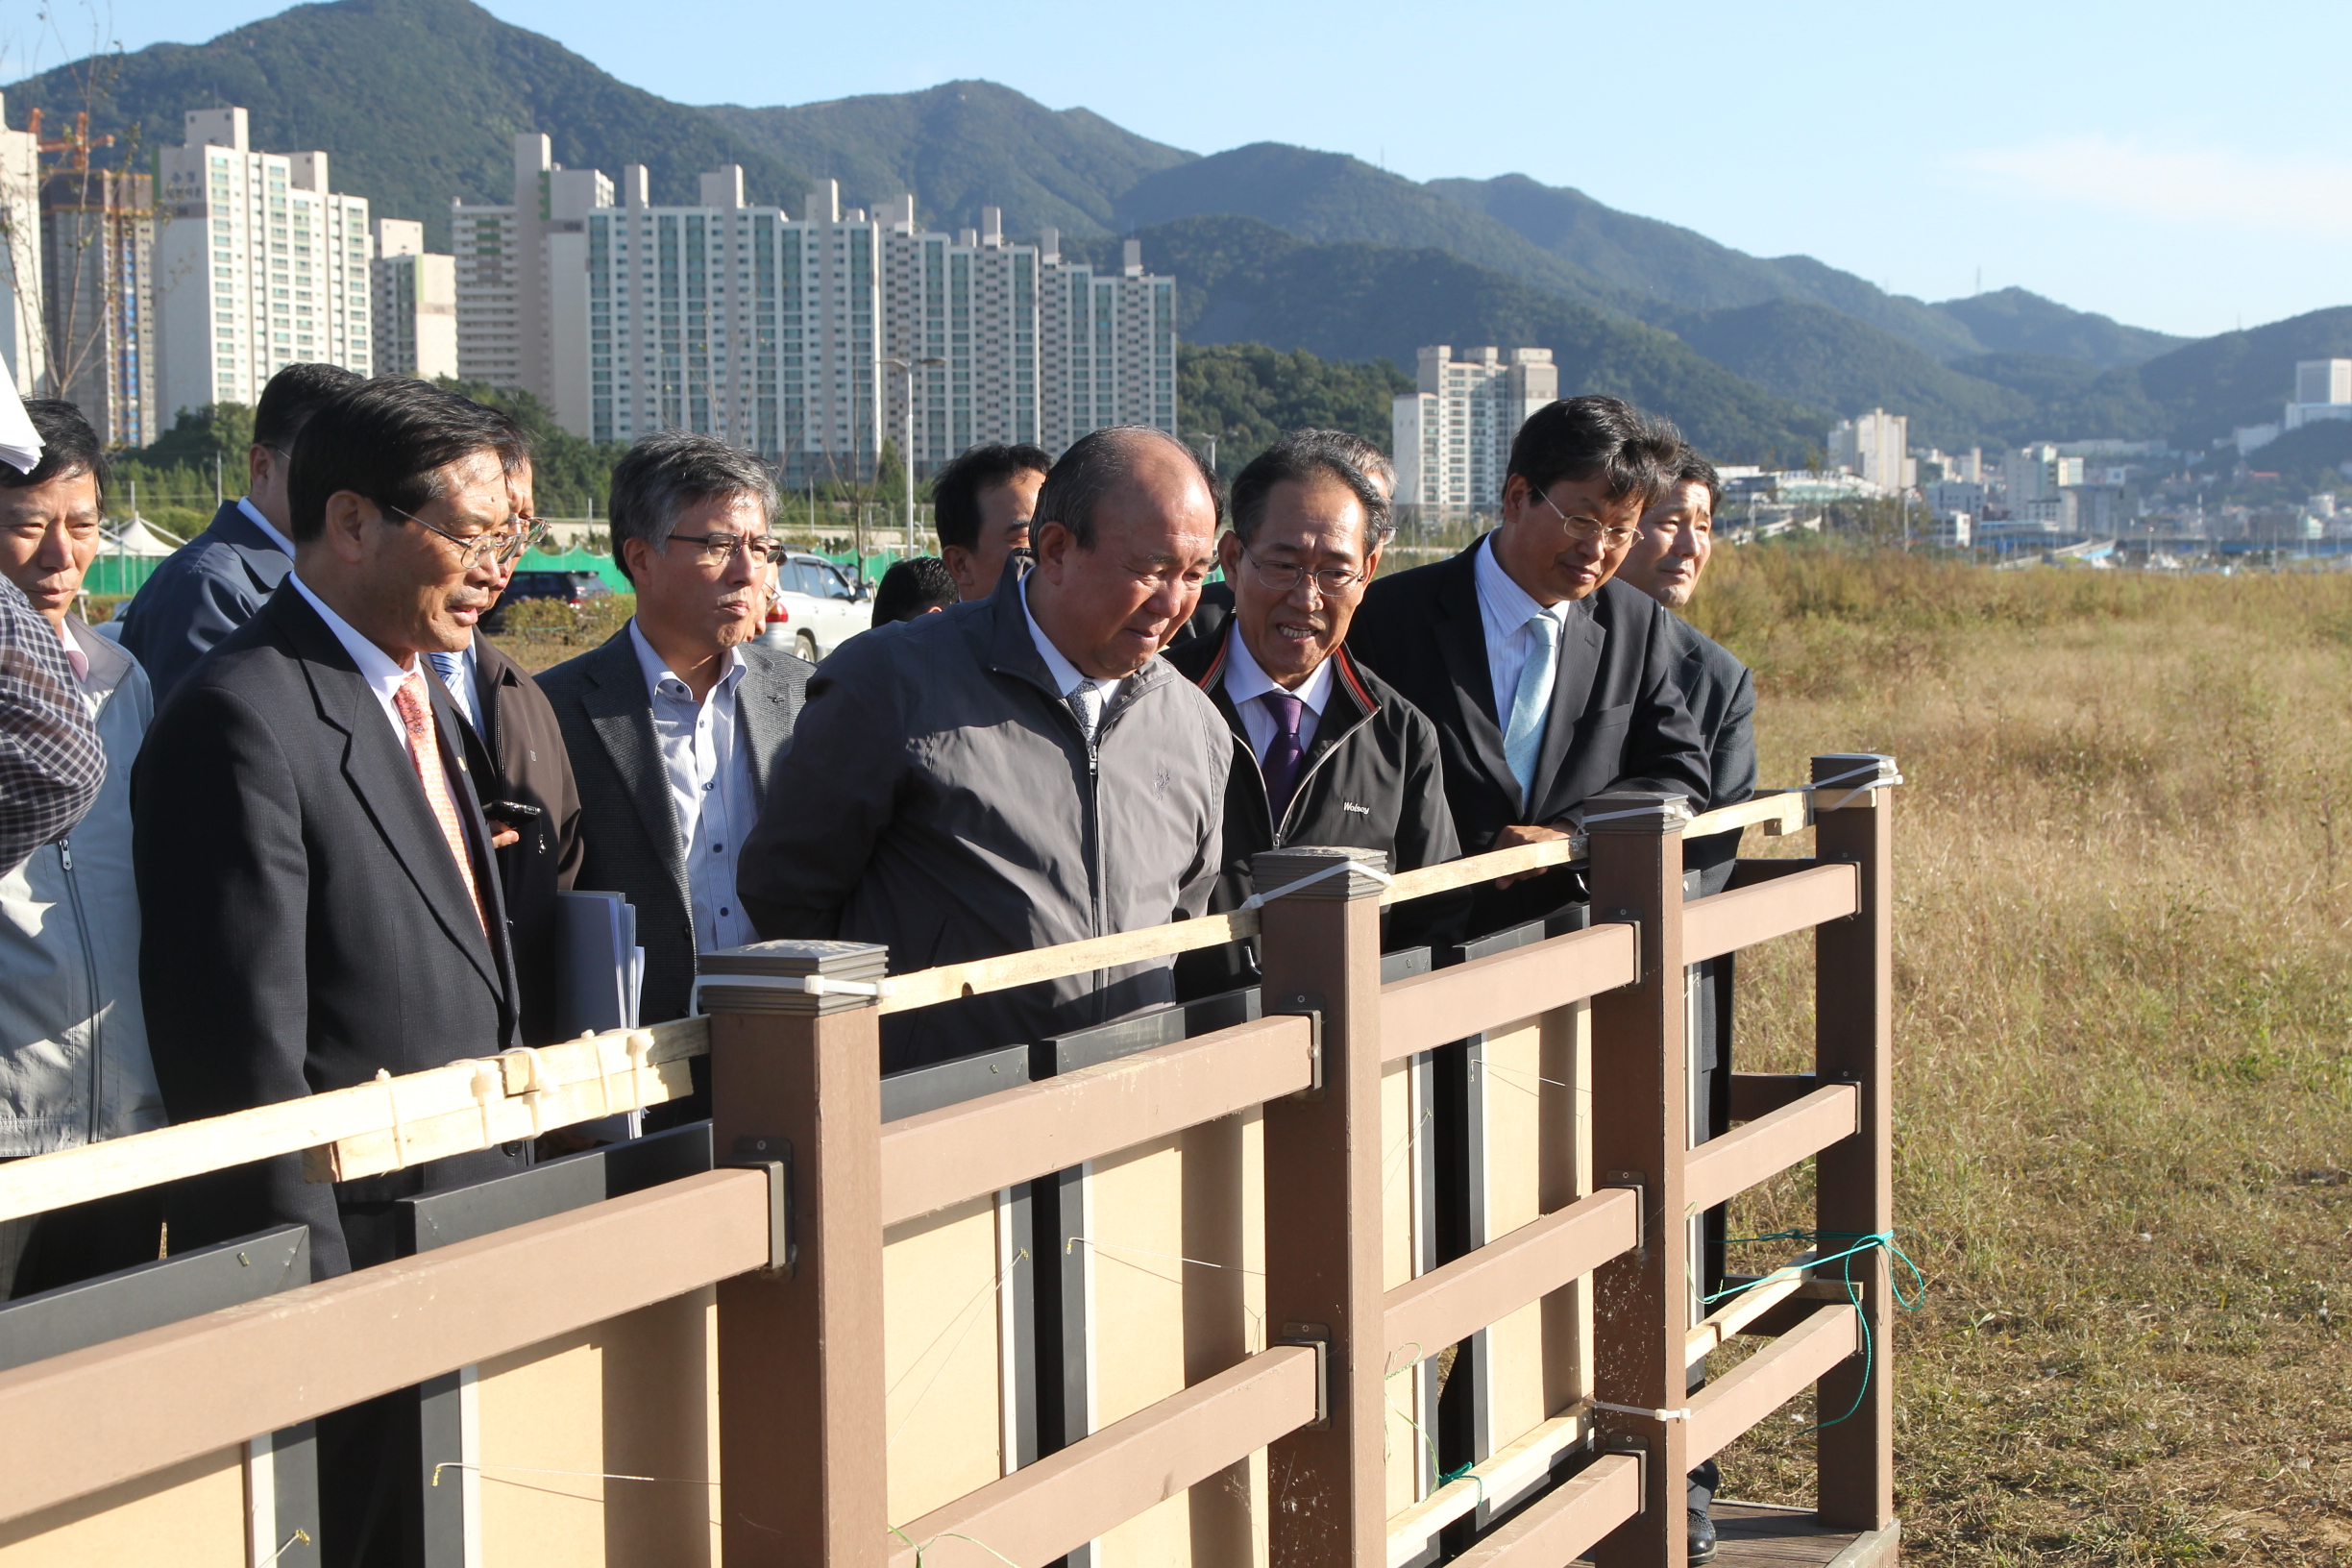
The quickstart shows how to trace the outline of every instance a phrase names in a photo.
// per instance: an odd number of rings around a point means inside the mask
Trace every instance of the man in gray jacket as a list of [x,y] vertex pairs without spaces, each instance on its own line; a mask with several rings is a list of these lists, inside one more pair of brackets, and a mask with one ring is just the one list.
[[[1123,427],[1084,436],[1055,465],[1037,500],[1034,570],[1003,573],[992,597],[857,638],[818,668],[796,735],[737,872],[741,895],[763,938],[838,938],[889,945],[891,970],[900,973],[1156,925],[1204,912],[1215,876],[1232,737],[1211,699],[1156,656],[1193,607],[1213,554],[1219,509],[1213,478],[1183,445],[1157,430]],[[884,1020],[883,1070],[896,1070],[1074,1030],[1174,998],[1169,960],[1159,960],[896,1015]]]

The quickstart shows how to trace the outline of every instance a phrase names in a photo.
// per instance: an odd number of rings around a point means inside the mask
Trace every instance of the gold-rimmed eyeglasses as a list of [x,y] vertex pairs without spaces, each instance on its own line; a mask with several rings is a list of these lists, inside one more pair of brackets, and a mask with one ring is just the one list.
[[1336,599],[1361,581],[1365,575],[1360,567],[1329,566],[1311,571],[1297,564],[1262,561],[1244,547],[1241,552],[1251,565],[1258,579],[1267,589],[1285,595],[1294,592],[1307,577],[1311,576],[1319,593],[1326,599]]
[[1605,526],[1598,520],[1583,516],[1570,517],[1544,492],[1530,485],[1531,492],[1554,512],[1569,540],[1577,545],[1588,545],[1599,540],[1606,550],[1614,551],[1629,544],[1638,529],[1632,525]]
[[699,536],[691,536],[673,533],[669,542],[698,546],[698,561],[705,567],[721,566],[728,562],[739,549],[747,551],[754,562],[761,565],[775,564],[786,552],[785,542],[767,535],[742,535],[722,531],[716,531]]
[[464,568],[470,571],[486,559],[502,566],[517,560],[526,550],[545,536],[545,524],[537,518],[518,516],[515,527],[468,536],[457,534],[386,503],[382,508],[456,545],[464,551]]

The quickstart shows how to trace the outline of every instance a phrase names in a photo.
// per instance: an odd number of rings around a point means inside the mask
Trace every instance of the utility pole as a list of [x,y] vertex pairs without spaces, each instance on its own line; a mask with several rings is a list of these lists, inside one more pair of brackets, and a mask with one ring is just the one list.
[[[905,518],[904,540],[905,548],[911,554],[915,550],[915,511],[913,446],[915,386],[912,372],[915,367],[939,367],[947,364],[945,359],[934,356],[918,359],[911,364],[898,358],[885,358],[881,363],[901,372],[905,377],[903,460],[905,483]],[[861,552],[861,576],[863,568],[863,556]]]

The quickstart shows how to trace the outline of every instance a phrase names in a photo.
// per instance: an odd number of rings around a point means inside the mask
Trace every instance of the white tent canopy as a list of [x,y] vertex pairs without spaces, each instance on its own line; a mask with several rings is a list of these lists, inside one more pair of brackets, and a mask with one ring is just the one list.
[[107,543],[103,553],[119,556],[162,557],[174,553],[179,547],[178,543],[157,532],[141,518],[135,514]]

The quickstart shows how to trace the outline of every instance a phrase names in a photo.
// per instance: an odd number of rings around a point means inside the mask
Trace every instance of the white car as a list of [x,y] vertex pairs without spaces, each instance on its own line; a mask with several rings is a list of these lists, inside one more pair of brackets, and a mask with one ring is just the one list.
[[761,642],[789,650],[813,664],[870,625],[870,595],[861,593],[840,567],[813,553],[790,552],[777,564],[778,592],[761,634]]

